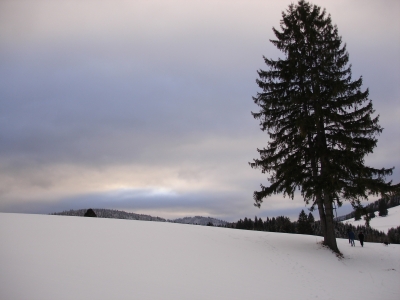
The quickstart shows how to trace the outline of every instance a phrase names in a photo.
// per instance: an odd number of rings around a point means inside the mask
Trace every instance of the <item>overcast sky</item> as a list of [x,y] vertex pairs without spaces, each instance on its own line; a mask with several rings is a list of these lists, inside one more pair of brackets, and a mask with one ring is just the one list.
[[[251,99],[260,90],[255,82],[258,69],[266,69],[262,56],[273,58],[283,57],[269,41],[273,36],[272,27],[278,28],[282,13],[291,1],[252,0],[238,1],[183,0],[165,1],[39,1],[1,0],[0,5],[0,212],[45,213],[89,207],[118,209],[168,218],[199,215],[215,217],[230,221],[245,217],[286,215],[296,219],[305,204],[299,196],[293,200],[277,195],[265,200],[260,210],[253,206],[252,194],[262,183],[267,185],[267,176],[249,167],[248,163],[258,156],[256,149],[266,146],[268,138],[250,112],[258,109]],[[354,79],[362,75],[364,80],[363,89],[369,88],[370,95],[384,131],[380,136],[377,149],[366,160],[372,167],[396,167],[392,180],[396,183],[400,181],[400,86],[400,2],[396,0],[379,1],[334,0],[312,2],[327,9],[347,46]],[[349,208],[343,207],[340,212],[347,212]]]

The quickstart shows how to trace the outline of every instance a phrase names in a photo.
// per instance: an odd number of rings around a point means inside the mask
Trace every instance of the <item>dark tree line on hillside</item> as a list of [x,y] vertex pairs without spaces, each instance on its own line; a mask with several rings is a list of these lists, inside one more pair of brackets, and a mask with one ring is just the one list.
[[387,215],[389,208],[395,207],[400,205],[400,196],[398,193],[389,197],[383,198],[375,201],[369,204],[362,208],[360,207],[352,212],[343,216],[334,219],[340,221],[349,220],[347,219],[355,218],[357,221],[368,214],[370,218],[374,218],[376,216],[383,216]]
[[400,226],[396,227],[398,228],[393,228],[389,229],[388,234],[388,238],[390,243],[396,244],[400,244]]
[[170,222],[186,224],[203,225],[221,227],[225,227],[227,223],[227,222],[222,220],[210,217],[194,216],[196,217],[185,217],[172,220],[170,220]]
[[278,216],[279,217],[268,218],[264,221],[260,218],[255,217],[254,221],[249,218],[244,218],[244,220],[240,220],[236,223],[235,228],[238,229],[252,230],[263,231],[275,232],[288,233],[296,233],[296,226],[292,223],[288,217]]
[[[321,221],[315,221],[313,216],[310,212],[308,216],[302,209],[298,221],[291,222],[289,218],[283,216],[268,218],[264,221],[260,218],[255,217],[254,220],[248,218],[240,219],[238,222],[230,224],[230,227],[238,229],[262,231],[286,233],[299,234],[306,234],[310,235],[323,236],[321,228]],[[356,233],[362,232],[364,233],[366,242],[375,242],[379,243],[387,241],[394,244],[400,244],[400,227],[390,229],[388,235],[383,232],[364,226],[358,226],[356,227],[350,224],[344,224],[340,222],[335,222],[334,227],[335,237],[347,239],[349,229]]]

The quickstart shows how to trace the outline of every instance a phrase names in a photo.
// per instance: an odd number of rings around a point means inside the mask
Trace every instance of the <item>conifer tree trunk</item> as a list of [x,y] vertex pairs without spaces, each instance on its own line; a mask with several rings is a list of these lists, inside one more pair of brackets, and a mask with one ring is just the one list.
[[325,237],[326,235],[326,217],[324,207],[321,196],[317,196],[317,205],[319,213],[320,219],[321,231],[323,236]]
[[[330,192],[330,187],[324,186],[323,188],[324,192],[322,204],[324,212],[324,225],[325,229],[323,233],[324,239],[324,245],[328,246],[332,250],[335,252],[340,253],[340,252],[337,246],[335,233],[334,228],[333,211],[332,198]],[[316,113],[317,120],[316,125],[318,133],[317,136],[317,148],[319,149],[320,163],[320,172],[319,176],[325,184],[327,184],[326,179],[330,177],[329,161],[326,155],[328,151],[327,142],[325,133],[326,129],[324,124],[326,123],[323,115],[320,116]],[[320,107],[315,107],[316,110],[320,110]]]
[[338,249],[336,240],[333,216],[333,209],[332,202],[329,195],[325,195],[324,199],[325,213],[326,218],[325,221],[326,230],[324,236],[324,244],[336,252],[339,253],[339,249]]

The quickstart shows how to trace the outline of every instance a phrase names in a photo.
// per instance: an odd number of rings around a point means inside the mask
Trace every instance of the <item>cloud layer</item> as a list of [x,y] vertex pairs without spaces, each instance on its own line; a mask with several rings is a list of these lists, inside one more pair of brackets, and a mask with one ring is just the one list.
[[[261,210],[252,207],[252,194],[267,178],[247,165],[257,155],[256,148],[263,148],[268,137],[260,131],[249,111],[257,110],[250,97],[257,93],[256,70],[264,68],[262,55],[275,58],[280,55],[268,40],[274,37],[270,28],[279,26],[281,13],[288,5],[274,1],[114,1],[1,1],[0,9],[0,211],[29,212],[45,212],[92,206],[123,209],[167,217],[200,214],[228,219],[238,216],[266,215],[305,207],[301,199],[290,200],[278,195],[266,201]],[[318,5],[326,7],[348,48],[355,78],[361,75],[385,130],[380,137],[377,150],[366,161],[376,167],[400,166],[399,117],[400,44],[398,16],[400,5],[395,1],[370,2],[316,1]],[[399,172],[396,168],[393,181],[400,182]]]

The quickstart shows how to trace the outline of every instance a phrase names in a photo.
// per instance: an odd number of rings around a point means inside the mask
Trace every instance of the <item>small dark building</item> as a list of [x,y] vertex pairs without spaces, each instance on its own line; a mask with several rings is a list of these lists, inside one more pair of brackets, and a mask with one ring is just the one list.
[[97,217],[97,216],[93,210],[94,209],[89,208],[84,215],[86,217]]

